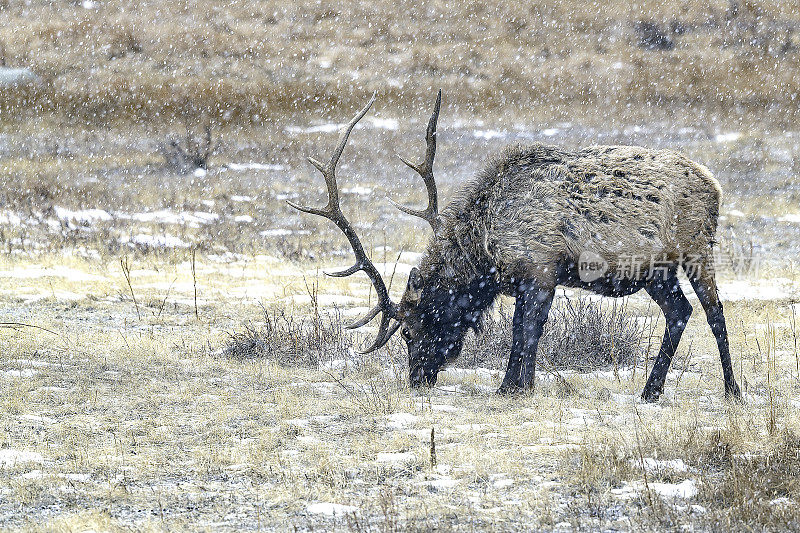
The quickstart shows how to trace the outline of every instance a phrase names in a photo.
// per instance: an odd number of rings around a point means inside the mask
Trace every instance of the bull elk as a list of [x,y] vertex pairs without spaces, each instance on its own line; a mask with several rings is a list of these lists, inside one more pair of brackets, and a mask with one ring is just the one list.
[[467,330],[476,327],[499,294],[516,297],[511,352],[505,375],[498,392],[505,393],[533,388],[537,347],[557,286],[585,289],[604,296],[623,297],[644,289],[662,310],[667,323],[662,343],[641,397],[646,401],[656,401],[662,394],[667,373],[692,309],[678,281],[678,270],[683,268],[704,309],[720,353],[726,398],[742,398],[734,377],[724,316],[715,281],[712,252],[721,196],[720,186],[706,168],[673,151],[624,146],[593,146],[575,151],[539,144],[509,147],[457,191],[449,205],[439,212],[433,169],[436,147],[436,130],[441,101],[440,91],[427,127],[425,159],[419,164],[402,161],[421,176],[427,188],[428,204],[422,211],[398,206],[403,212],[425,219],[435,232],[418,267],[412,269],[400,303],[393,302],[380,274],[370,260],[352,226],[341,211],[335,169],[352,129],[371,107],[376,95],[346,125],[328,163],[308,159],[326,178],[328,205],[318,208],[289,204],[298,210],[327,218],[337,225],[351,244],[356,260],[352,267],[329,275],[348,276],[362,270],[370,278],[378,297],[378,304],[349,328],[359,328],[381,314],[378,336],[365,352],[379,349],[399,328],[408,348],[411,386],[434,385],[441,367],[459,355]]

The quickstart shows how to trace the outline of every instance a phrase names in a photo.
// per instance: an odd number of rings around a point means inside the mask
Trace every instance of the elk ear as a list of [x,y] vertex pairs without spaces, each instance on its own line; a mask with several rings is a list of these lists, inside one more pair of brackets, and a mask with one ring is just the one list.
[[423,287],[423,282],[422,277],[418,268],[414,267],[411,271],[409,275],[407,287],[407,292],[414,297],[412,299],[418,300],[421,296],[422,291]]

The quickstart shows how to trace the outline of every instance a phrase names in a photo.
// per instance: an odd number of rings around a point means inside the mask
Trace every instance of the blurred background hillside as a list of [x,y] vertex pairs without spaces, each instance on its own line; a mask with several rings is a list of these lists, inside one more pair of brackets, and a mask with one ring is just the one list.
[[89,123],[164,121],[188,106],[198,106],[221,121],[259,123],[302,111],[359,104],[367,93],[377,91],[384,106],[413,110],[428,101],[432,90],[441,87],[456,114],[555,120],[580,114],[584,119],[615,123],[674,115],[680,123],[719,118],[784,125],[796,124],[800,87],[800,2],[726,0],[565,2],[529,2],[441,1],[400,4],[386,0],[363,2],[302,1],[161,2],[3,0],[0,4],[0,61],[11,67],[28,67],[42,79],[36,87],[0,91],[3,118],[52,113]]

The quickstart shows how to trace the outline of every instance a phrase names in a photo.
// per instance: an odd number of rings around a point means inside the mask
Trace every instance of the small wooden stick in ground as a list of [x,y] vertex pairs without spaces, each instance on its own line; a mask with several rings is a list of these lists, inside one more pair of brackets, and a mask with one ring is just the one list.
[[191,270],[193,279],[194,295],[194,308],[196,319],[199,320],[199,314],[197,300],[197,290],[196,267],[196,248],[192,248],[192,253]]
[[125,258],[120,258],[120,264],[124,275],[129,287],[136,310],[138,319],[141,320],[141,316],[138,304],[134,291],[132,287],[130,275],[130,269],[127,257],[123,257]]
[[437,461],[435,445],[435,428],[433,427],[431,428],[430,449],[430,462],[431,468],[435,468],[437,464]]

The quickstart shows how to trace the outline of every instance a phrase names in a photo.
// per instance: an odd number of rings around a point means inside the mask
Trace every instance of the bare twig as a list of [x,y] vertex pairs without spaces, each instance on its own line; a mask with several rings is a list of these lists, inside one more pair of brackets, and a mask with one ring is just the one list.
[[767,428],[770,435],[773,436],[777,434],[777,417],[776,394],[776,387],[778,379],[777,368],[777,355],[775,351],[776,339],[775,327],[768,316],[767,319],[765,337],[765,352],[767,367],[767,390],[769,406],[767,421]]
[[435,428],[431,426],[430,449],[430,462],[431,468],[435,468],[437,464],[436,450],[435,445]]
[[641,421],[638,411],[634,404],[634,409],[637,416],[638,422],[634,424],[635,429],[635,433],[637,445],[637,450],[639,455],[640,465],[642,470],[646,491],[648,502],[651,508],[653,507],[653,503],[652,496],[648,481],[646,468],[645,466],[639,433],[639,424]]
[[164,309],[168,298],[171,292],[172,288],[174,284],[177,279],[177,276],[171,283],[168,289],[164,298],[161,303],[157,316],[158,317],[160,317],[163,312]]
[[194,300],[194,308],[196,319],[199,320],[199,315],[197,299],[197,289],[196,266],[196,248],[192,248],[191,272],[193,278]]
[[44,327],[32,324],[23,323],[19,322],[0,322],[0,328],[17,329],[25,327],[30,328],[39,329],[50,333],[55,335],[59,335],[59,333]]
[[686,356],[683,362],[683,366],[678,376],[676,381],[675,392],[675,400],[677,401],[678,390],[681,380],[689,365],[692,353],[693,340],[690,344],[686,354]]
[[800,353],[798,350],[798,338],[797,315],[796,310],[800,304],[793,301],[791,305],[792,315],[791,332],[793,341],[794,353],[796,364],[797,379],[800,380]]
[[341,379],[339,377],[328,371],[323,372],[330,377],[338,386],[344,390],[347,395],[351,397],[351,398],[360,408],[366,412],[370,412],[369,406],[359,398],[353,390]]
[[[392,285],[396,272],[399,261],[402,255],[401,251],[398,255],[393,267],[388,286],[388,290],[391,290]],[[384,260],[385,262],[385,257]]]
[[319,307],[318,294],[318,271],[313,282],[310,287],[308,281],[304,274],[303,279],[307,294],[308,294],[314,311],[314,317],[319,319],[320,315]]
[[138,319],[141,320],[141,316],[139,306],[132,286],[130,274],[130,268],[127,257],[123,257],[125,258],[120,258],[120,264],[129,288],[136,310]]

